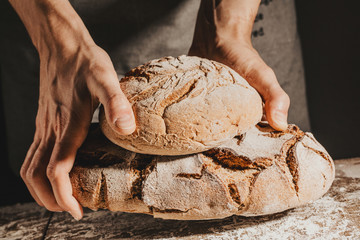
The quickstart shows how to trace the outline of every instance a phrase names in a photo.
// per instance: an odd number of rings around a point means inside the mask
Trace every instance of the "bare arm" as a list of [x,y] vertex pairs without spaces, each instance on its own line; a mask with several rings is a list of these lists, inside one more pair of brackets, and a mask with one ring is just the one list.
[[115,70],[107,53],[95,44],[82,21],[68,1],[64,0],[10,0],[10,2],[22,20],[39,54],[40,60],[40,81],[39,102],[34,140],[29,149],[21,170],[21,175],[30,192],[39,205],[43,206],[52,211],[67,211],[75,218],[79,220],[82,216],[82,208],[72,195],[72,189],[68,173],[72,168],[77,150],[85,139],[94,112],[100,101],[104,106],[106,115],[115,130],[123,134],[131,134],[135,128],[134,116],[130,105],[120,88]]
[[251,41],[251,34],[254,20],[256,16],[260,2],[260,0],[202,0],[198,15],[193,42],[189,54],[213,59],[223,63],[231,67],[247,80],[261,95],[265,103],[265,111],[266,117],[272,127],[278,130],[284,130],[287,126],[287,116],[290,103],[289,97],[280,86],[272,69],[268,67],[253,47]]

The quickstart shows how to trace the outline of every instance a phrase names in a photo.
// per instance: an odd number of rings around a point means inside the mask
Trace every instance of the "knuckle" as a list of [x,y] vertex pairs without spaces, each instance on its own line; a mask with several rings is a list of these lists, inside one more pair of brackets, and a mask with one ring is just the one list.
[[112,68],[110,67],[111,65],[99,62],[94,62],[96,63],[92,63],[89,67],[89,71],[92,75],[97,76],[102,76],[100,77],[95,77],[95,80],[100,82],[102,83],[107,81],[107,79],[110,79],[114,77],[114,73]]
[[23,180],[26,180],[27,174],[27,169],[24,164],[23,164],[20,170],[20,175]]
[[89,69],[89,71],[94,73],[101,74],[105,74],[107,73],[107,69],[106,67],[101,65],[97,62],[90,64]]
[[290,98],[288,94],[284,93],[284,103],[285,101],[288,105],[290,102]]
[[264,64],[258,69],[258,70],[264,78],[273,78],[275,77],[275,73],[274,73],[273,69],[268,66]]
[[282,89],[281,90],[278,95],[278,99],[283,103],[284,103],[285,106],[288,106],[290,103],[290,98],[288,94]]
[[272,96],[270,99],[271,103],[269,104],[272,106],[276,106],[277,109],[280,109],[285,112],[287,111],[290,105],[290,100],[289,95],[284,92],[285,91],[280,88],[278,88],[278,90],[273,91]]
[[39,180],[40,178],[41,180],[41,176],[42,172],[40,168],[36,166],[30,166],[24,173],[24,175],[27,181],[31,182],[35,182]]
[[125,108],[127,107],[126,103],[123,98],[123,96],[119,93],[112,93],[108,95],[107,104],[110,108],[111,107],[116,104],[116,105],[120,105],[121,107]]
[[56,167],[53,165],[51,165],[49,164],[46,170],[46,175],[50,182],[52,182],[58,178],[57,175],[58,177],[58,172],[57,167]]

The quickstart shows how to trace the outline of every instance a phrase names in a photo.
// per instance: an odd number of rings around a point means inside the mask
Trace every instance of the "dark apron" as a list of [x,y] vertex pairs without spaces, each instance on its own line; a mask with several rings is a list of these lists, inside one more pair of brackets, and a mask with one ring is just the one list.
[[[187,53],[192,41],[196,17],[200,0],[180,0],[176,1],[162,0],[72,0],[72,4],[83,20],[96,43],[108,52],[120,77],[130,69],[149,60],[169,55],[176,56]],[[23,25],[7,1],[0,1],[0,28],[1,34],[0,41],[0,63],[2,99],[6,132],[6,140],[8,152],[8,159],[12,168],[18,172],[28,149],[32,141],[35,130],[35,118],[37,110],[39,71],[39,61],[37,53],[31,42]],[[298,124],[303,130],[309,130],[309,124],[305,93],[304,75],[299,40],[296,29],[296,20],[293,0],[263,0],[259,10],[252,35],[254,45],[269,66],[273,68],[281,85],[291,98],[291,106],[289,116],[289,122]]]

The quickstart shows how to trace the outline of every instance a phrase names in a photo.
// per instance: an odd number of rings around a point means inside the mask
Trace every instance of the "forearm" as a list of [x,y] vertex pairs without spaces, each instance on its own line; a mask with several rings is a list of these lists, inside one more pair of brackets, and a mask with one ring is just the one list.
[[260,0],[222,0],[218,1],[214,0],[202,0],[198,15],[197,24],[195,34],[195,38],[203,36],[203,31],[213,32],[214,36],[213,36],[219,43],[224,40],[228,41],[230,40],[239,41],[250,43],[251,41],[251,34],[253,23],[259,7]]
[[65,49],[71,52],[76,52],[77,48],[83,44],[94,44],[92,39],[81,19],[72,7],[70,3],[66,0],[9,0],[9,1],[22,20],[31,38],[33,43],[39,52],[40,53],[48,52],[51,49],[61,49],[62,51]]
[[261,0],[222,0],[219,5],[215,7],[214,12],[214,16],[215,24],[217,28],[220,35],[231,34],[227,37],[231,37],[237,39],[243,39],[248,41],[252,40],[250,38],[254,20],[256,16],[259,6]]
[[251,36],[254,21],[260,4],[260,0],[202,0],[199,11],[192,45],[189,51],[189,55],[193,55],[211,59],[226,64],[232,68],[248,81],[250,85],[256,89],[262,97],[265,103],[265,111],[266,117],[272,127],[278,130],[285,130],[287,127],[287,114],[290,102],[288,95],[283,90],[280,86],[277,80],[274,72],[262,59],[252,45]]

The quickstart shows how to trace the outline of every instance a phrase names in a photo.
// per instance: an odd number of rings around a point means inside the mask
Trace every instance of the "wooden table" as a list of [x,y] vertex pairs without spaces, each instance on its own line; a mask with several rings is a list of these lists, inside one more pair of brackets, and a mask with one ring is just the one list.
[[68,213],[51,213],[33,203],[21,204],[0,208],[0,239],[119,239],[123,238],[130,239],[266,239],[360,239],[360,158],[336,160],[336,178],[329,192],[322,198],[305,206],[274,215],[250,218],[235,216],[220,220],[196,221],[182,221],[155,219],[151,216],[141,214],[115,213],[107,211],[97,211],[85,210],[84,218],[80,221],[73,220]]

